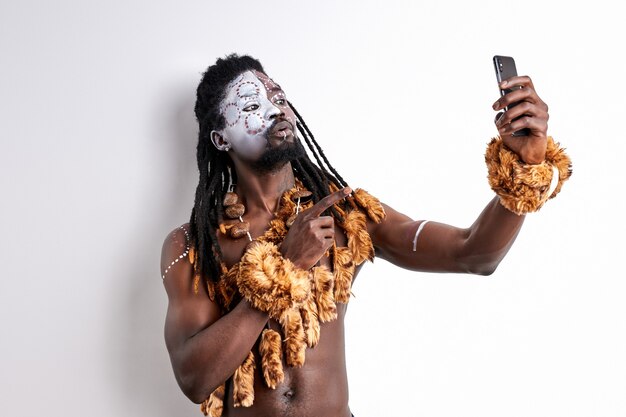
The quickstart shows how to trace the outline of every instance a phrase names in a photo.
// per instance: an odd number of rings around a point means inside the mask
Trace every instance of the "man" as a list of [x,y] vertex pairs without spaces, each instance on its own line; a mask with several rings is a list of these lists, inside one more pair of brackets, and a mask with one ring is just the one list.
[[[498,193],[469,228],[459,228],[435,222],[414,221],[361,190],[352,190],[330,163],[280,86],[269,78],[258,61],[250,57],[231,55],[208,68],[198,88],[195,110],[200,127],[197,156],[200,178],[190,222],[170,232],[163,245],[161,268],[169,301],[164,334],[176,378],[184,394],[212,416],[350,416],[343,327],[351,286],[364,260],[377,256],[404,268],[420,271],[491,274],[508,251],[522,226],[525,212],[537,210],[549,198],[554,197],[571,172],[569,160],[547,135],[548,110],[528,77],[517,77],[507,80],[512,92],[498,99],[492,107],[497,111],[518,102],[495,121],[502,140],[492,140],[487,153],[491,187]],[[522,138],[512,134],[526,127],[530,133]],[[317,163],[311,162],[301,140],[305,142]]]

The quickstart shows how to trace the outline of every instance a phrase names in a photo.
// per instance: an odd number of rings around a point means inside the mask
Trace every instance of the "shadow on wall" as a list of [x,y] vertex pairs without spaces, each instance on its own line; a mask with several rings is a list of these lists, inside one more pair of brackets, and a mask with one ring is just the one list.
[[154,161],[143,164],[152,170],[150,175],[151,187],[140,195],[140,201],[133,203],[146,208],[144,212],[147,218],[137,219],[132,241],[128,241],[120,248],[121,258],[126,258],[126,268],[120,268],[119,273],[126,276],[127,288],[114,290],[125,297],[119,299],[115,315],[111,317],[109,339],[116,348],[111,361],[114,371],[111,379],[120,398],[120,402],[125,406],[124,415],[157,417],[162,416],[201,415],[199,407],[186,398],[176,383],[165,345],[163,334],[164,321],[167,308],[167,296],[162,284],[159,265],[163,239],[170,231],[188,221],[191,211],[198,175],[196,160],[197,125],[193,111],[195,100],[195,85],[177,85],[157,108],[154,117],[153,136],[149,142]]

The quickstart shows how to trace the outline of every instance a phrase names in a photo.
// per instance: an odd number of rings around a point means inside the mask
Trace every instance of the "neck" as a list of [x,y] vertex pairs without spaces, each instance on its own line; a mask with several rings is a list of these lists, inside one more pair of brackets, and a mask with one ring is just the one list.
[[294,186],[295,182],[291,163],[286,163],[283,167],[274,172],[261,174],[251,171],[248,167],[236,166],[237,179],[236,193],[240,196],[246,207],[247,212],[256,211],[260,211],[272,214],[277,210],[280,198],[284,192],[290,189]]

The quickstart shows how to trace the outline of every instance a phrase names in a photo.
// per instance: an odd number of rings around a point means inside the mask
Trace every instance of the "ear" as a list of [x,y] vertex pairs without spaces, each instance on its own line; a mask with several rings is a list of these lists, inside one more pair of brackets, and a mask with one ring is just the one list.
[[210,133],[211,140],[214,145],[218,150],[223,151],[227,151],[231,148],[230,144],[226,141],[221,133],[214,130]]

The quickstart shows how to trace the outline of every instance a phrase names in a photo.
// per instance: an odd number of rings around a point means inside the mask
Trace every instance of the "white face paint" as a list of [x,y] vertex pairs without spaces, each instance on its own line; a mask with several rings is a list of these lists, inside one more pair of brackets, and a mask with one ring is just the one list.
[[[267,131],[272,123],[279,115],[289,116],[285,118],[293,125],[296,119],[291,117],[292,112],[287,103],[282,90],[269,92],[272,97],[268,98],[268,90],[262,81],[251,71],[246,71],[239,76],[226,87],[226,95],[220,107],[221,112],[225,119],[225,128],[218,132],[232,148],[233,152],[243,159],[253,161],[257,159],[268,147],[268,142],[266,138]],[[286,115],[286,107],[289,111]],[[293,133],[288,129],[289,134]],[[286,132],[281,133],[286,136]]]

